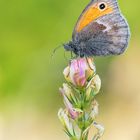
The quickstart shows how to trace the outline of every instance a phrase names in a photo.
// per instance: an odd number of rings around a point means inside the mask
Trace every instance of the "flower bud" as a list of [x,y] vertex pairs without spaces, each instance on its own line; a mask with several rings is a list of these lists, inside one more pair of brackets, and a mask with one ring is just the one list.
[[64,127],[64,128],[68,135],[69,134],[72,136],[74,136],[72,124],[69,119],[66,111],[67,110],[63,110],[62,108],[58,111],[58,115],[59,119]]
[[98,132],[94,137],[93,139],[97,140],[95,139],[100,139],[101,136],[103,136],[105,129],[103,125],[102,127],[102,125],[95,122],[93,124],[96,129],[98,130]]
[[98,108],[99,105],[97,101],[95,99],[92,104],[92,106],[90,116],[91,119],[94,120],[96,116],[97,116],[99,111]]
[[90,98],[92,90],[94,93],[95,96],[100,90],[101,86],[101,81],[98,75],[95,75],[90,81],[87,86],[86,97],[88,100]]
[[86,86],[87,83],[90,78],[94,75],[96,70],[94,65],[93,62],[92,58],[78,58],[73,60],[72,60],[69,66],[65,68],[64,72],[63,73],[65,77],[66,80],[74,85],[79,87],[83,87]]
[[76,103],[76,98],[73,93],[70,86],[68,84],[64,83],[63,86],[63,88],[59,88],[59,90],[63,96],[65,95],[72,103],[74,103],[72,102]]

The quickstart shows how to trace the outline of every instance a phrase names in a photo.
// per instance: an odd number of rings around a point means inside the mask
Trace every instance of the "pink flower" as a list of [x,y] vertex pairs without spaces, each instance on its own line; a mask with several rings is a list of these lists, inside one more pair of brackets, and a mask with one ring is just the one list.
[[96,70],[95,71],[95,66],[94,66],[92,58],[78,58],[73,60],[72,60],[69,66],[65,68],[64,73],[65,79],[69,82],[75,85],[75,86],[82,87],[86,86],[87,83],[90,78],[94,75]]
[[68,97],[69,96],[65,96],[67,95],[66,92],[67,91],[65,91],[61,88],[60,87],[60,91],[63,96],[64,99],[64,103],[66,107],[70,117],[73,119],[74,119],[78,118],[80,114],[82,114],[83,111],[81,109],[75,108],[73,106]]
[[83,111],[80,109],[76,108],[75,109],[66,97],[64,97],[64,102],[68,111],[71,118],[74,119],[75,119],[79,117],[79,115],[81,115]]

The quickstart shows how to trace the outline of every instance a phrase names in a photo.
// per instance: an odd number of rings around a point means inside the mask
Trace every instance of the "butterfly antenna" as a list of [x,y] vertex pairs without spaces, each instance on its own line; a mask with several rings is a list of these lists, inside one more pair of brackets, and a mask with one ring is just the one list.
[[61,45],[57,47],[53,50],[53,51],[51,55],[51,58],[53,58],[54,54],[55,56],[56,51],[62,47],[64,46]]

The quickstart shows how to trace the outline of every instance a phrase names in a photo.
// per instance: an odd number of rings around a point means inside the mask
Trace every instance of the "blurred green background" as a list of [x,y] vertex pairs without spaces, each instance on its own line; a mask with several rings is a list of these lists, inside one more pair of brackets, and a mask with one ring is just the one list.
[[[62,72],[68,62],[64,56],[64,49],[62,48],[57,51],[53,58],[51,57],[53,49],[68,41],[71,37],[71,33],[79,15],[89,1],[89,0],[20,0],[0,0],[0,140],[40,140],[59,139],[63,140],[67,139],[57,118],[57,111],[62,105],[62,100],[59,94],[58,89],[64,81]],[[104,124],[106,128],[106,133],[102,139],[111,140],[140,140],[140,70],[140,1],[138,0],[133,1],[131,0],[119,0],[120,8],[130,24],[131,32],[131,39],[129,47],[126,53],[120,56],[95,58],[97,72],[100,76],[102,80],[102,88],[100,93],[97,98],[100,104],[100,113],[98,121]]]

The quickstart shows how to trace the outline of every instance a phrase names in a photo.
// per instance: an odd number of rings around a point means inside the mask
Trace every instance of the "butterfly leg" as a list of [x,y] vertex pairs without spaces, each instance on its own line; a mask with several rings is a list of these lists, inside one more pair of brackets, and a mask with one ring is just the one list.
[[74,58],[73,53],[71,50],[71,59],[73,59]]

